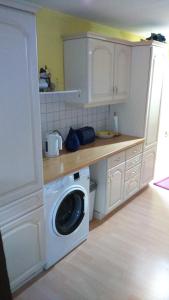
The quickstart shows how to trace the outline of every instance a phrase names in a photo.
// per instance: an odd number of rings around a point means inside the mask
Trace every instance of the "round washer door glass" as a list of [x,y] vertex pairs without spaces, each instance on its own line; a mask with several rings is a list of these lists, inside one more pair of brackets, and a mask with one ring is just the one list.
[[56,212],[55,219],[55,226],[58,233],[62,235],[67,235],[75,231],[82,221],[84,216],[84,199],[85,195],[82,191],[78,190],[73,190],[73,191],[66,195],[59,206]]

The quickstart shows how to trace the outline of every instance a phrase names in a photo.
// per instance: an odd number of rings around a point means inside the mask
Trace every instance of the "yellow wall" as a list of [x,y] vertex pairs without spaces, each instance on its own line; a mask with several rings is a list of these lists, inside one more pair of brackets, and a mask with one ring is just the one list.
[[61,13],[59,12],[46,9],[43,9],[38,12],[37,17],[37,24],[38,46],[38,53],[39,67],[43,66],[46,64],[48,68],[52,75],[52,81],[58,85],[58,89],[61,90],[64,88],[63,63],[63,48],[62,35],[68,35],[73,33],[77,33],[90,31],[102,34],[116,38],[119,38],[133,41],[137,41],[140,37],[132,33],[123,30],[117,29],[79,18]]

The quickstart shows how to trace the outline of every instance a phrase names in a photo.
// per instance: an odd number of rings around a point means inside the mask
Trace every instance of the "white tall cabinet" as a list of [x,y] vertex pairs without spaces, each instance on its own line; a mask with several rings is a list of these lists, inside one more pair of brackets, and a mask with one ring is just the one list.
[[41,138],[40,129],[40,108],[38,90],[38,77],[37,62],[35,12],[35,7],[30,5],[18,4],[12,1],[4,1],[0,0],[0,63],[1,67],[0,78],[1,85],[0,92],[0,138],[1,142],[0,153],[0,228],[2,233],[11,287],[14,290],[43,267],[43,224],[42,173]]
[[145,186],[153,179],[156,156],[156,152],[158,136],[159,123],[162,94],[165,63],[168,58],[167,46],[161,43],[151,42],[133,46],[132,51],[131,81],[131,94],[126,106],[117,106],[113,109],[119,114],[120,132],[141,137],[145,137],[145,140],[143,152],[140,185],[141,188]]
[[163,83],[164,73],[165,61],[167,57],[167,53],[166,52],[163,48],[159,47],[152,47],[151,52],[150,73],[150,74],[148,90],[146,118],[145,131],[145,148],[146,150],[153,146],[157,141],[158,137],[159,119],[160,115],[161,101]]

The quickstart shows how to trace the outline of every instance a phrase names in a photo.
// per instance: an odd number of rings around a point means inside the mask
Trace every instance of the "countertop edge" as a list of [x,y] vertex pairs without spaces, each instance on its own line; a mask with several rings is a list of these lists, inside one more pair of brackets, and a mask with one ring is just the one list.
[[[72,167],[71,169],[63,171],[62,174],[60,171],[57,175],[57,171],[55,175],[51,176],[45,176],[45,173],[50,172],[49,170],[48,171],[44,169],[49,169],[48,168],[48,166],[45,166],[46,163],[47,165],[50,161],[52,163],[53,158],[44,159],[44,168],[43,172],[44,174],[44,184],[47,184],[58,179],[63,177],[67,175],[75,172],[81,169],[96,163],[100,161],[108,158],[115,154],[120,153],[118,152],[124,151],[139,144],[144,142],[145,139],[143,138],[135,137],[131,137],[132,139],[127,141],[130,142],[131,141],[131,142],[133,141],[132,145],[127,145],[125,146],[123,145],[117,149],[101,155],[95,159],[90,160],[90,159],[85,162],[82,161],[81,163],[79,162],[78,166]],[[58,158],[58,157],[53,159],[56,161]],[[63,155],[69,155],[69,153],[65,154]],[[126,141],[124,141],[124,142],[128,142]],[[92,151],[92,146],[91,149]],[[135,141],[134,139],[135,138]],[[53,164],[54,166],[54,163]]]

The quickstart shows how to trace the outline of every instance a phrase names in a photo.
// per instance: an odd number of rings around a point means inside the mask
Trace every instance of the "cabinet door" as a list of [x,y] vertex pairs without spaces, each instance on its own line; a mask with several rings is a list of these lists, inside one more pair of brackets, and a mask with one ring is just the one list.
[[128,199],[137,192],[139,191],[140,183],[140,176],[138,176],[140,175],[136,176],[129,180],[125,182],[124,195],[124,200],[127,200]]
[[142,165],[141,172],[141,182],[140,186],[141,188],[147,185],[152,180],[154,176],[154,172],[156,156],[156,147],[152,147],[152,148],[148,150],[143,153]]
[[125,163],[123,163],[113,168],[108,171],[107,180],[107,204],[106,213],[110,212],[110,211],[123,201],[123,195],[124,181]]
[[7,263],[7,267],[10,281],[11,289],[14,290],[20,286],[31,277],[35,273],[39,272],[42,268],[44,264],[44,257],[43,250],[44,246],[43,241],[44,226],[43,219],[43,207],[33,212],[1,228],[4,247],[5,254]]
[[88,88],[91,90],[91,102],[97,102],[97,103],[101,102],[112,101],[113,97],[113,74],[114,52],[114,45],[111,43],[103,41],[96,40],[94,39],[90,39],[89,42],[89,84],[92,85]]
[[35,16],[28,13],[0,6],[0,64],[1,68],[0,77],[1,86],[0,91],[1,106],[0,113],[0,139],[1,143],[0,168],[0,207],[8,203],[38,190],[42,187],[41,150],[40,119],[37,64],[36,45]]
[[164,61],[166,57],[166,53],[165,50],[159,47],[154,47],[152,50],[151,70],[150,75],[149,89],[148,100],[147,114],[146,119],[145,140],[145,148],[147,149],[157,142],[158,136],[159,121],[162,91],[163,82],[164,70]]
[[114,64],[115,62],[114,69],[114,101],[115,99],[119,102],[121,102],[122,99],[127,99],[129,95],[130,87],[130,79],[131,59],[131,47],[123,45],[116,45],[115,48],[115,57]]

